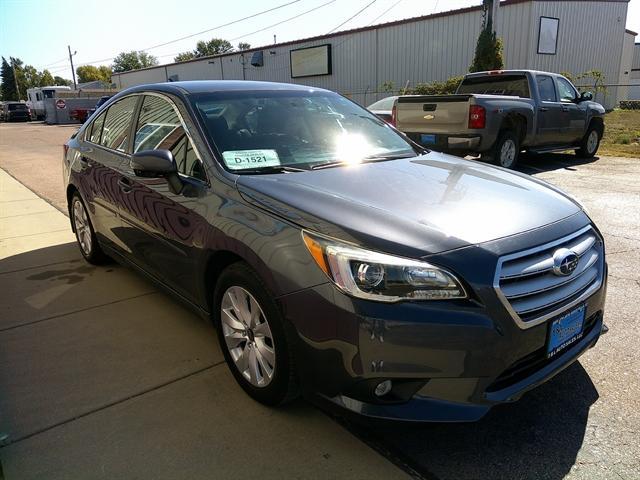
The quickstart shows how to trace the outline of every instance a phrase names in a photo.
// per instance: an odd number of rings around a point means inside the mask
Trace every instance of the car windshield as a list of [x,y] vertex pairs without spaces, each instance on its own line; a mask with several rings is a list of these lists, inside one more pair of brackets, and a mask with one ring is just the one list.
[[192,100],[211,139],[219,151],[227,169],[240,173],[270,172],[304,170],[321,167],[415,156],[417,152],[409,142],[378,118],[344,97],[330,92],[291,91],[242,91],[210,93],[193,95]]
[[8,104],[8,110],[14,111],[21,110],[27,110],[27,108],[26,104]]

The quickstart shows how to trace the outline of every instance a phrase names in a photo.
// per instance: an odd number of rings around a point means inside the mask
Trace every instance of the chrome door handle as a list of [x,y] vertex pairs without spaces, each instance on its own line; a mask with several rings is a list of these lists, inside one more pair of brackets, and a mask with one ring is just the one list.
[[546,107],[540,107],[539,110],[541,112],[547,112],[548,110],[548,108]]

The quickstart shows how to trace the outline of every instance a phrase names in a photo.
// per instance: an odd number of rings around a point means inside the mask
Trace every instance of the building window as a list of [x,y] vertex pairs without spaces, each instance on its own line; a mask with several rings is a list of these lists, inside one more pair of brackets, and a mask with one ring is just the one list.
[[291,77],[294,78],[324,75],[330,75],[332,72],[331,44],[326,44],[318,46],[302,48],[290,51],[290,59]]
[[559,18],[540,16],[539,30],[538,47],[537,54],[544,54],[555,55],[557,52],[557,47],[559,23]]

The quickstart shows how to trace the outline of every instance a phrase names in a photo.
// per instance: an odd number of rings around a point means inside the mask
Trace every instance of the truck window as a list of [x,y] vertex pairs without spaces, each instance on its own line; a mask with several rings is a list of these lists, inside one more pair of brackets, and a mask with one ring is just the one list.
[[457,94],[486,94],[512,96],[524,98],[530,98],[530,92],[527,78],[525,74],[511,75],[499,74],[495,75],[475,76],[464,79],[458,88]]
[[537,83],[541,101],[556,102],[557,98],[553,81],[552,77],[544,75],[538,75],[536,78]]
[[574,102],[577,97],[577,93],[573,86],[566,79],[559,77],[556,78],[560,100],[563,102]]

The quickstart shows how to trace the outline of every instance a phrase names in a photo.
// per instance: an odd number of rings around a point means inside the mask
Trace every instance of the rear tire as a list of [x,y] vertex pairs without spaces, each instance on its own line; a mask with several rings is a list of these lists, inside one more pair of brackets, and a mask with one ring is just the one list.
[[269,406],[278,406],[291,401],[299,395],[293,351],[294,345],[294,335],[286,324],[275,301],[265,285],[256,273],[245,262],[238,262],[231,265],[224,270],[216,283],[213,302],[213,315],[219,342],[229,369],[238,383],[246,393],[259,402]]
[[498,139],[488,154],[483,154],[482,158],[489,161],[494,164],[504,168],[513,169],[517,164],[520,152],[520,147],[519,140],[515,132],[511,130],[505,130],[499,134]]
[[591,124],[584,137],[580,144],[580,148],[575,151],[577,156],[581,158],[593,158],[596,154],[598,150],[602,136],[599,128],[595,125]]
[[108,259],[102,250],[99,244],[86,207],[77,190],[72,196],[69,207],[69,212],[79,248],[81,253],[87,262],[96,265],[104,264]]

